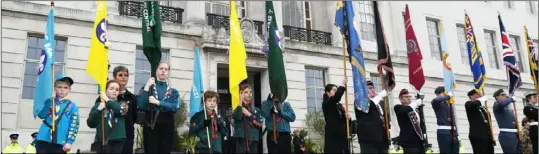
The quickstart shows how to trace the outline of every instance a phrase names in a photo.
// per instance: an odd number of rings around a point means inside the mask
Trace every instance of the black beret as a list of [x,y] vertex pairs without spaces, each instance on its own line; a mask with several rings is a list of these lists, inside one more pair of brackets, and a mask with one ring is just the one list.
[[445,90],[446,89],[442,86],[440,86],[436,88],[434,92],[435,94],[439,94],[444,92]]
[[470,97],[475,94],[478,93],[475,89],[473,89],[467,93],[467,96]]
[[500,95],[504,92],[503,89],[499,89],[495,91],[493,95],[493,97],[499,96]]
[[367,86],[374,86],[373,82],[371,81],[367,81]]
[[538,95],[534,92],[530,92],[525,94],[525,98],[528,99],[532,96],[534,95]]
[[38,133],[36,132],[35,132],[31,134],[31,137],[36,138]]
[[11,134],[10,137],[10,139],[18,139],[19,134]]

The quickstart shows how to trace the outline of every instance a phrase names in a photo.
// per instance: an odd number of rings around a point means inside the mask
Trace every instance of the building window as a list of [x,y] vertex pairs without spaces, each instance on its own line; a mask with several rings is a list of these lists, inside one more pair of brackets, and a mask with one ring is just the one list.
[[359,1],[359,13],[357,19],[359,16],[360,21],[359,26],[361,39],[364,40],[372,41],[376,41],[375,25],[374,18],[374,14],[373,5],[371,1]]
[[519,39],[519,36],[517,36],[513,35],[509,37],[510,39],[511,46],[518,62],[517,62],[519,66],[521,72],[525,72],[524,70],[523,63],[524,63],[521,57],[521,51]]
[[[229,16],[230,14],[230,5],[229,1],[209,1],[205,2],[205,9],[206,13],[210,13],[225,16]],[[242,18],[247,16],[247,6],[245,1],[236,1],[236,6],[237,14],[239,18]]]
[[492,68],[500,69],[499,62],[498,57],[497,50],[495,42],[495,33],[494,31],[484,30],[485,36],[485,41],[486,41],[488,57],[489,61],[489,66]]
[[305,82],[306,86],[307,102],[308,112],[317,111],[321,111],[325,84],[325,73],[326,73],[324,69],[316,68],[305,68]]
[[[137,47],[136,53],[135,70],[135,78],[134,91],[137,92],[144,87],[150,77],[151,70],[151,66],[143,52],[142,47]],[[162,49],[162,54],[161,61],[164,62],[169,62],[169,54],[168,50]]]
[[514,2],[512,1],[505,1],[504,3],[507,8],[510,9],[514,8]]
[[537,13],[537,7],[535,6],[537,6],[534,1],[528,1],[528,5],[527,5],[530,12],[530,13],[535,14]]
[[460,24],[458,24],[456,25],[457,31],[459,44],[460,50],[461,55],[462,63],[466,65],[469,65],[469,58],[466,39],[466,34],[464,25]]
[[431,57],[437,60],[441,60],[442,55],[441,55],[440,36],[440,35],[438,27],[438,20],[434,19],[427,18],[427,26],[429,38],[429,44],[431,53]]
[[312,28],[312,13],[311,15],[312,8],[309,1],[282,1],[283,9],[283,24],[289,26],[310,29]]
[[[34,91],[36,87],[37,79],[38,68],[40,60],[41,54],[42,48],[43,50],[44,38],[41,36],[38,37],[34,36],[28,36],[27,52],[25,60],[25,67],[24,74],[22,95],[22,99],[34,99]],[[65,57],[66,40],[61,40],[55,37],[55,50],[54,74],[55,76],[63,74]]]

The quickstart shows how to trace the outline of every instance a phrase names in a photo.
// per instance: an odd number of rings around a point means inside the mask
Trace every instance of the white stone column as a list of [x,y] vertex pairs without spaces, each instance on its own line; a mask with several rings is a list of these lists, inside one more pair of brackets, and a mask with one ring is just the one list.
[[189,21],[197,21],[197,23],[201,21],[204,21],[203,25],[205,22],[205,18],[206,14],[205,7],[205,2],[203,1],[187,1],[186,7],[183,13],[187,14],[186,15],[184,20],[184,24],[185,23]]

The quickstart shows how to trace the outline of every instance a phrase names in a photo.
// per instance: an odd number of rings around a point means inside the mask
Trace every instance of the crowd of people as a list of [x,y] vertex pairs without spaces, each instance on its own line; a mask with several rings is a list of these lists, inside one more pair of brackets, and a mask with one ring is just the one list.
[[[163,62],[158,65],[156,78],[151,77],[136,96],[125,88],[130,75],[126,66],[118,66],[113,69],[113,79],[107,82],[104,93],[100,93],[86,120],[88,127],[96,129],[95,140],[91,148],[99,153],[133,153],[134,135],[134,124],[141,124],[144,132],[144,152],[149,153],[170,153],[172,149],[174,126],[174,115],[180,108],[178,91],[167,83],[170,67],[168,63]],[[260,108],[253,106],[252,87],[245,82],[240,84],[240,105],[234,109],[231,119],[224,118],[215,111],[220,99],[217,91],[207,90],[203,95],[203,109],[190,118],[189,132],[199,138],[196,148],[196,153],[261,153],[262,136],[266,135],[266,144],[269,153],[306,153],[304,138],[297,134],[291,134],[290,123],[296,121],[296,115],[290,103],[269,95]],[[33,142],[27,146],[25,153],[64,153],[69,152],[78,132],[79,124],[79,111],[76,103],[67,97],[75,80],[67,76],[60,75],[56,78],[54,88],[54,97],[46,101],[44,106],[37,116],[44,120],[38,132],[32,134]],[[521,135],[525,139],[520,141],[513,110],[509,104],[516,102],[516,97],[509,97],[501,88],[494,94],[493,112],[500,128],[498,139],[504,153],[521,153],[526,152],[537,153],[537,93],[527,93],[525,97],[528,103],[524,108],[525,119],[522,124]],[[365,112],[355,108],[357,128],[356,132],[358,137],[361,153],[388,153],[391,142],[387,132],[389,125],[383,99],[390,92],[383,90],[377,94],[373,83],[368,81],[369,110]],[[419,112],[423,104],[424,95],[417,94],[414,101],[407,89],[402,89],[399,93],[400,104],[393,106],[400,129],[397,145],[401,146],[404,153],[425,153],[428,147],[424,117]],[[351,144],[346,132],[346,123],[351,121],[350,116],[340,102],[341,98],[346,91],[347,79],[343,79],[341,85],[328,84],[324,90],[322,108],[325,120],[325,153],[350,153]],[[469,137],[474,153],[494,153],[493,147],[497,144],[491,135],[490,113],[485,108],[487,98],[474,89],[468,92],[469,100],[465,104],[469,125]],[[458,153],[461,142],[452,109],[448,103],[453,94],[445,91],[443,87],[437,87],[433,93],[437,96],[431,101],[437,120],[437,139],[441,153]],[[11,134],[11,143],[4,149],[4,153],[20,152],[24,150],[17,143],[18,134]],[[56,120],[52,122],[53,113]],[[264,124],[266,129],[261,131]]]

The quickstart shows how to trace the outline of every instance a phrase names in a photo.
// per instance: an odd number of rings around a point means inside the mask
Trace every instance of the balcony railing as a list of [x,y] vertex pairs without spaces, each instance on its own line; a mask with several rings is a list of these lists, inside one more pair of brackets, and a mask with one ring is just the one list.
[[[218,15],[218,14],[207,13],[207,23],[208,25],[218,29],[219,28],[225,28],[228,32],[229,28],[229,16]],[[254,26],[254,28],[256,32],[259,36],[262,36],[263,29],[262,28],[264,24],[262,21],[259,21],[253,20]]]
[[[131,16],[139,18],[141,18],[143,14],[144,4],[143,2],[127,1],[120,1],[119,4],[119,14],[123,16]],[[164,6],[160,5],[161,11],[161,20],[164,21],[170,21],[176,23],[182,23],[182,14],[184,10],[181,8],[172,7]]]
[[324,44],[331,45],[331,34],[332,33],[315,30],[303,28],[295,27],[284,25],[283,24],[284,31],[284,35],[292,40],[308,42],[320,44]]

